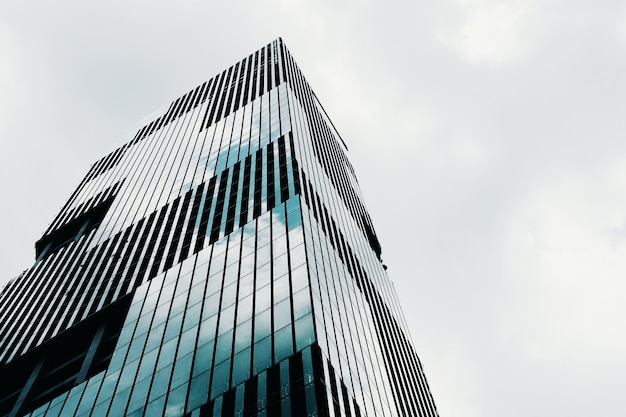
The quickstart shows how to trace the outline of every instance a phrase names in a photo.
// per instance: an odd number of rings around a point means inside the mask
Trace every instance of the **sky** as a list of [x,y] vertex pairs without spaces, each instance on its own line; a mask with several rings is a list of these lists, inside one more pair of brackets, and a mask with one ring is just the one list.
[[120,141],[141,119],[281,35],[346,143],[383,249],[383,257],[396,288],[441,417],[614,416],[624,412],[623,395],[626,384],[626,67],[626,3],[616,1],[540,0],[338,1],[110,1],[104,2],[3,0],[0,9],[0,285],[33,263],[35,243],[94,161],[121,145]]

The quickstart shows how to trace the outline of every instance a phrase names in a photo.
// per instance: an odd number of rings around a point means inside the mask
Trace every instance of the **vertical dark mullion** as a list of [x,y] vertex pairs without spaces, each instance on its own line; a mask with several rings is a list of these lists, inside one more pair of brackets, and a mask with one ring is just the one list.
[[201,98],[200,99],[200,104],[205,102],[206,101],[210,91],[214,84],[214,78],[213,78],[204,83],[206,84],[206,87],[207,88],[205,88]]
[[244,180],[242,188],[242,197],[240,215],[239,223],[239,227],[243,227],[244,224],[247,223],[250,188],[251,164],[251,155],[247,155],[245,159],[244,166]]
[[217,176],[213,176],[209,181],[209,183],[206,195],[206,200],[202,211],[199,229],[197,233],[197,239],[195,244],[194,253],[199,252],[203,248],[205,240],[207,233],[208,223],[216,184]]
[[[145,250],[141,264],[137,272],[137,275],[135,279],[135,287],[142,284],[145,275],[148,269],[148,265],[152,258],[152,254],[156,245],[156,241],[160,233],[168,207],[168,205],[164,205],[159,211],[159,215],[152,231]],[[156,209],[153,213],[157,213]]]
[[257,218],[261,213],[262,182],[263,178],[262,174],[263,162],[263,153],[261,148],[256,153],[255,169],[254,182],[254,195],[253,218]]
[[244,79],[247,71],[246,65],[250,66],[249,65],[248,59],[246,58],[241,61],[241,66],[237,84],[237,89],[234,103],[233,112],[239,110],[241,103],[241,96]]
[[205,185],[204,182],[197,187],[195,196],[187,226],[185,233],[180,255],[178,261],[181,262],[188,257],[189,252],[197,218],[200,207],[201,202],[204,195],[203,193]]
[[259,97],[263,95],[265,90],[265,84],[264,86],[265,78],[265,48],[264,46],[261,50],[260,54],[259,71]]
[[254,57],[254,62],[252,83],[251,88],[252,88],[250,101],[254,101],[256,98],[258,89],[257,86],[257,78],[259,70],[259,51],[256,51]]
[[275,84],[277,87],[280,83],[279,61],[279,55],[280,55],[279,51],[277,47],[277,41],[274,41],[273,44],[272,48],[274,59],[274,70]]
[[138,221],[134,228],[134,232],[128,245],[122,261],[115,278],[118,281],[123,279],[119,292],[120,297],[126,294],[130,281],[132,273],[129,271],[124,276],[124,271],[132,253],[135,247],[139,252],[140,248],[136,248],[136,242],[138,241],[139,235],[142,230],[143,223],[146,221],[143,218]]
[[[210,126],[214,122],[214,118],[215,112],[219,103],[219,99],[221,94],[223,84],[226,77],[227,70],[224,70],[219,77],[219,82],[215,83],[216,87],[210,96],[212,96],[210,104],[207,108],[207,112],[209,115],[206,121],[206,125],[202,127],[204,128]],[[210,112],[208,111],[210,106]]]
[[285,145],[285,139],[282,135],[278,140],[279,161],[280,183],[280,203],[285,202],[289,197],[288,173],[287,170],[287,161]]
[[282,39],[279,39],[280,49],[280,55],[282,64],[283,76],[284,81],[287,81],[288,78],[287,74],[287,70],[285,60],[285,53],[286,53]]
[[238,81],[240,63],[238,62],[235,66],[233,72],[229,85],[228,92],[228,96],[225,108],[223,117],[227,117],[230,114],[233,100],[235,93],[236,86]]
[[[129,242],[129,237],[133,229],[132,224],[130,227],[126,228],[117,251],[113,256],[116,261],[111,266],[108,272],[109,275],[115,271],[115,275],[112,280],[112,283],[104,301],[104,305],[108,305],[111,302],[119,284],[121,275],[119,271],[124,269],[128,258],[122,255],[123,253],[127,253],[131,245],[132,247],[132,242]],[[117,271],[115,268],[117,265]]]
[[251,378],[245,381],[244,402],[244,406],[243,417],[251,417],[257,415],[257,398],[258,400],[257,392],[258,390],[257,377],[256,375]]
[[267,210],[269,211],[275,207],[275,178],[274,155],[274,143],[270,142],[266,147],[267,179],[266,186],[267,184]]
[[200,87],[199,93],[197,95],[194,101],[192,108],[194,108],[194,109],[200,104],[202,99],[206,96],[206,92],[208,88],[208,82],[204,82]]
[[190,99],[186,108],[185,109],[185,113],[190,111],[194,106],[197,97],[199,97],[200,89],[203,85],[199,85],[193,90],[193,94],[190,94]]
[[280,386],[280,369],[278,365],[275,365],[267,369],[267,416],[275,416],[277,417],[281,415]]
[[242,106],[245,106],[248,102],[249,95],[250,81],[252,69],[254,65],[252,59],[253,55],[251,54],[248,58],[248,63],[246,73],[246,77],[244,93],[243,99]]
[[300,180],[298,163],[297,161],[295,151],[295,146],[292,132],[290,130],[289,135],[291,154],[292,165],[294,181],[294,188],[296,194],[300,194],[301,191]]
[[272,82],[272,70],[273,64],[272,49],[272,45],[271,43],[266,46],[267,53],[266,56],[266,62],[267,84],[267,89],[268,93],[273,87]]
[[298,417],[307,415],[306,410],[305,385],[304,376],[304,370],[302,356],[302,352],[298,352],[289,358],[289,387],[290,389],[289,394],[291,398],[292,415]]
[[229,169],[227,167],[220,176],[220,182],[217,197],[217,201],[211,229],[211,233],[209,242],[212,243],[218,240],[220,230],[221,222],[225,200],[226,189],[228,182],[229,173]]
[[107,305],[112,299],[112,297],[118,283],[117,279],[117,274],[112,278],[113,274],[121,265],[122,254],[125,248],[127,247],[128,237],[132,231],[132,226],[125,229],[121,238],[121,242],[116,248],[115,252],[112,256],[112,260],[102,279],[104,285],[107,285],[109,281],[113,280],[112,281],[108,291],[105,295],[105,300],[103,305]]
[[[136,245],[136,250],[130,264],[129,269],[124,281],[127,287],[130,285],[130,281],[133,280],[133,276],[141,258],[142,253],[144,249],[148,236],[154,222],[157,212],[153,211],[149,216],[146,222],[146,225],[143,230],[141,237]],[[139,282],[135,279],[135,283]]]
[[[77,313],[75,316],[74,322],[81,320],[88,304],[91,300],[94,288],[98,280],[94,275],[96,268],[100,269],[101,262],[103,254],[107,249],[111,242],[111,240],[107,238],[101,245],[88,274],[84,278],[83,284],[78,294],[83,294],[86,296],[75,299],[75,302],[81,302],[80,305],[75,304],[75,308],[77,309]],[[103,263],[107,261],[104,259]],[[67,323],[71,325],[73,323]]]
[[189,190],[185,195],[178,218],[177,224],[172,237],[172,242],[171,242],[164,266],[164,270],[168,269],[172,267],[174,262],[175,256],[182,233],[182,231],[190,202],[192,194],[192,190]]
[[233,71],[233,67],[229,67],[227,75],[226,80],[221,91],[221,95],[219,105],[217,112],[215,116],[214,122],[218,122],[222,118],[222,114],[228,93],[230,89],[230,82],[232,75]]
[[181,103],[183,103],[179,108],[176,114],[175,119],[183,115],[186,111],[187,107],[191,100],[192,92],[188,92],[184,97],[184,101]]
[[15,334],[20,335],[14,339],[11,350],[19,349],[20,351],[24,349],[29,339],[23,334],[28,330],[32,332],[33,330],[31,326],[39,324],[44,310],[39,310],[45,303],[50,294],[55,292],[54,284],[61,273],[68,257],[73,253],[74,246],[71,246],[55,257],[54,262],[50,262],[44,272],[36,282],[36,288],[33,288],[34,295],[29,302],[28,308],[21,310],[8,321],[14,325],[8,336],[5,333],[6,340],[10,340]]
[[[95,269],[96,265],[95,258],[97,258],[99,253],[104,250],[108,242],[106,241],[99,246],[92,248],[88,253],[86,257],[79,266],[78,274],[76,279],[77,287],[74,292],[77,296],[75,299],[70,301],[71,305],[69,305],[68,311],[60,327],[59,326],[60,331],[64,330],[70,323],[72,312],[76,310],[77,306],[77,303],[84,292],[89,280],[91,269]],[[92,268],[87,269],[90,265]]]
[[232,168],[233,172],[232,182],[231,183],[229,201],[226,220],[225,233],[226,235],[232,232],[234,228],[234,220],[237,202],[237,196],[239,185],[239,179],[241,167],[240,161],[237,161]]
[[[44,341],[52,337],[59,321],[66,315],[70,315],[72,313],[66,309],[70,300],[70,294],[75,294],[75,286],[79,283],[75,279],[76,274],[81,268],[85,258],[90,251],[83,250],[91,240],[92,235],[88,238],[83,238],[83,245],[78,249],[81,253],[69,274],[66,286],[62,289],[62,293],[65,294],[62,305],[57,308],[57,316],[48,330],[44,338]],[[69,286],[73,284],[73,287]]]
[[122,233],[118,232],[113,237],[109,246],[109,249],[96,275],[98,282],[94,281],[94,290],[95,294],[92,298],[92,303],[88,315],[97,311],[100,300],[103,296],[110,278],[110,273],[105,273],[105,269],[110,260],[109,270],[111,270],[117,262],[112,255],[114,251],[117,247],[117,243],[120,238]]
[[173,226],[175,216],[179,205],[181,200],[180,196],[173,201],[171,209],[165,226],[164,231],[159,243],[155,256],[154,261],[149,274],[148,279],[152,279],[159,273],[159,269],[163,259],[166,245],[169,239],[170,234]]

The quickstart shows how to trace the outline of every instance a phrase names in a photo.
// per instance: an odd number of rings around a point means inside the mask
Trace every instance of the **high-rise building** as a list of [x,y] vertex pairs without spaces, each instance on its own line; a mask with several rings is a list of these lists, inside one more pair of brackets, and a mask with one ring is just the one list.
[[135,133],[128,142],[94,164],[35,246],[37,259],[30,268],[7,284],[0,293],[0,415],[13,416],[256,416],[437,416],[437,412],[381,256],[381,249],[363,200],[343,141],[280,38],[175,100],[164,112]]

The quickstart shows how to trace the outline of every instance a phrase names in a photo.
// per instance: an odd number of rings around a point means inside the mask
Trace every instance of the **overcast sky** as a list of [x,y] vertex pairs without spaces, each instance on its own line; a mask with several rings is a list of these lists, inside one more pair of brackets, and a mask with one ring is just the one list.
[[396,286],[440,414],[447,417],[614,416],[625,412],[626,366],[626,3],[617,1],[539,0],[339,1],[240,1],[236,2],[184,1],[1,1],[0,6],[0,234],[0,284],[29,267],[34,259],[34,244],[94,161],[116,148],[136,122],[281,35],[346,142],[383,248],[383,256]]

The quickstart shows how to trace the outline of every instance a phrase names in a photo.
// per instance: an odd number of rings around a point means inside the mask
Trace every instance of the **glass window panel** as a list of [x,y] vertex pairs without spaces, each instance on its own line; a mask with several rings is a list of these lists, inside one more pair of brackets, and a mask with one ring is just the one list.
[[180,313],[175,316],[169,319],[167,323],[164,339],[164,342],[167,341],[180,334],[183,317],[183,313]]
[[241,298],[246,296],[252,293],[254,289],[254,275],[251,273],[241,277],[239,283],[239,297]]
[[244,257],[241,261],[241,275],[251,274],[254,270],[254,265],[255,259],[254,254],[250,254],[250,255]]
[[256,298],[255,302],[256,302],[255,310],[258,312],[263,311],[267,309],[271,306],[271,285],[267,285],[263,287],[256,290]]
[[127,363],[136,359],[140,357],[143,353],[144,345],[146,341],[147,337],[147,333],[145,333],[138,337],[133,339],[127,357],[126,361]]
[[265,241],[259,241],[259,246],[257,249],[257,271],[260,271],[260,266],[265,265],[271,260],[271,247],[269,238]]
[[142,357],[141,361],[137,375],[136,379],[143,379],[152,375],[156,361],[158,352],[156,349],[146,354]]
[[190,292],[189,293],[189,299],[187,305],[190,307],[195,305],[201,301],[203,301],[202,300],[204,296],[204,282],[200,282],[200,283],[191,288]]
[[277,256],[278,256],[286,253],[287,249],[287,241],[285,236],[281,236],[273,239],[273,253],[275,260]]
[[214,315],[211,317],[201,322],[200,327],[198,344],[202,344],[214,339],[216,330],[217,321],[218,315]]
[[234,355],[233,366],[233,378],[232,385],[236,385],[243,382],[249,378],[250,372],[250,359],[251,349],[250,347]]
[[202,373],[210,370],[212,366],[213,353],[214,349],[214,345],[213,341],[202,345],[198,345],[198,347],[195,352],[195,357],[193,367],[193,376],[196,376]]
[[291,312],[290,299],[287,298],[275,305],[274,310],[274,329],[280,329],[291,322]]
[[263,312],[257,315],[255,319],[255,333],[254,338],[255,342],[260,340],[270,335],[271,331],[271,312],[269,308]]
[[275,258],[273,266],[274,270],[274,277],[282,277],[282,276],[287,274],[289,269],[288,268],[288,258],[286,253],[283,253],[283,254]]
[[235,330],[235,352],[239,352],[243,349],[251,346],[252,332],[252,320],[249,320],[238,325]]
[[[312,315],[309,314],[295,321],[296,348],[299,351],[305,347],[310,345],[315,342],[315,333],[314,331]],[[323,329],[319,331],[323,331]]]
[[308,288],[303,289],[294,294],[293,301],[294,317],[296,320],[306,315],[311,313],[312,310],[310,294]]
[[235,305],[233,304],[228,307],[220,313],[218,334],[222,334],[228,330],[233,329],[234,325]]
[[177,357],[181,357],[193,351],[195,347],[196,341],[197,331],[198,331],[197,327],[192,327],[192,328],[182,333],[180,340]]
[[157,370],[172,364],[173,360],[176,350],[178,342],[177,337],[163,344],[160,353],[157,365]]
[[290,293],[289,280],[287,275],[284,275],[282,278],[278,279],[274,282],[274,299],[276,303],[284,299],[289,297]]
[[172,369],[172,364],[170,363],[162,369],[159,369],[155,372],[153,382],[149,396],[148,401],[151,401],[161,396],[167,392],[168,387]]
[[207,287],[206,292],[207,296],[209,296],[219,292],[221,290],[222,282],[222,270],[220,266],[219,270],[217,267],[213,267],[213,269],[217,269],[208,279]]
[[250,319],[252,317],[253,301],[253,297],[250,295],[240,300],[237,307],[237,323],[240,323]]
[[199,302],[192,307],[187,309],[184,320],[183,332],[189,329],[194,326],[198,326],[200,319],[201,308],[202,306]]
[[293,291],[296,292],[302,289],[307,287],[309,282],[307,270],[306,265],[301,265],[301,266],[293,270],[291,276]]
[[187,395],[187,384],[184,384],[179,387],[171,391],[168,397],[166,406],[165,415],[170,416],[181,416],[184,412],[184,408]]
[[203,373],[192,379],[190,384],[188,401],[187,406],[187,412],[195,409],[207,402],[208,398],[208,393],[210,377],[210,372],[208,371]]
[[258,263],[257,266],[256,284],[257,288],[263,287],[271,282],[271,272],[270,268],[269,257],[262,262],[265,262],[262,264]]
[[213,376],[211,391],[211,399],[223,393],[228,390],[229,385],[230,373],[230,359],[215,366]]
[[254,345],[254,373],[258,373],[263,370],[267,369],[271,364],[272,359],[271,354],[271,338],[269,337],[260,341]]
[[222,311],[226,307],[232,305],[236,302],[237,287],[237,283],[233,283],[224,288],[222,296]]
[[215,362],[217,363],[222,361],[230,357],[231,353],[233,338],[233,331],[231,330],[226,333],[218,337],[216,345]]
[[191,371],[193,356],[193,354],[187,354],[187,355],[177,360],[174,369],[170,386],[174,387],[178,386],[184,382],[189,380],[189,376]]
[[275,360],[276,362],[281,361],[289,356],[293,353],[292,330],[290,325],[279,330],[275,334],[274,344]]
[[305,249],[303,244],[300,244],[292,249],[290,252],[292,268],[296,268],[301,265],[305,263],[306,261]]
[[289,245],[292,249],[299,245],[300,245],[304,243],[304,237],[302,229],[302,226],[298,226],[298,227],[290,229],[289,234]]

